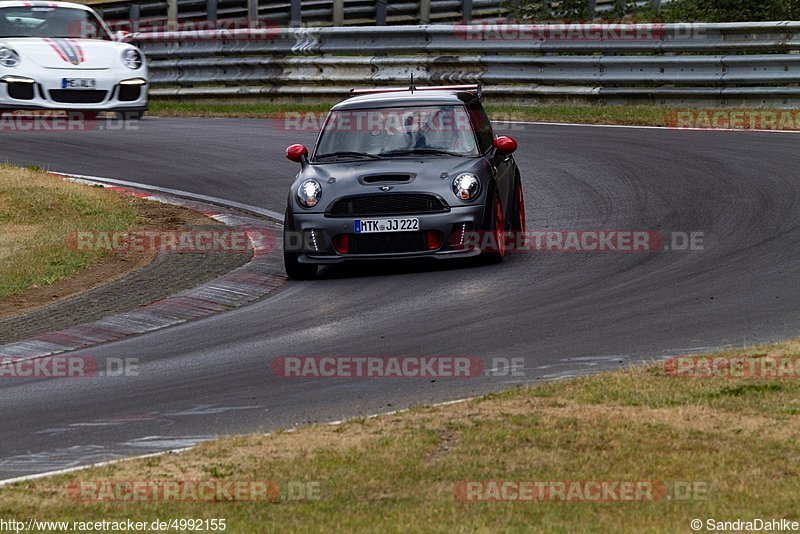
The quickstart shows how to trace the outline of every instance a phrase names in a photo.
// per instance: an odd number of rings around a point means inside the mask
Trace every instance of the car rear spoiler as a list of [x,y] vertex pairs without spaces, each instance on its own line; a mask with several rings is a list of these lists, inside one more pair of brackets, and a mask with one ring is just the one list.
[[482,98],[482,92],[480,84],[457,85],[431,86],[415,87],[413,84],[409,87],[387,87],[367,89],[350,89],[350,96],[398,92],[435,91],[454,91],[474,92],[479,99]]

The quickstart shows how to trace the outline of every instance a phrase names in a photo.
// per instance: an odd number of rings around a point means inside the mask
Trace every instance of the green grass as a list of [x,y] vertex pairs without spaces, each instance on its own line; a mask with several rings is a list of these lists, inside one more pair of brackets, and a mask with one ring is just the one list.
[[31,287],[51,284],[88,266],[102,257],[103,252],[88,252],[71,250],[64,241],[69,232],[80,229],[89,229],[105,231],[123,230],[134,225],[138,218],[136,210],[114,194],[97,189],[66,182],[35,168],[23,169],[4,164],[0,166],[0,300]]
[[[771,111],[758,108],[713,108],[700,110],[680,107],[669,107],[646,105],[623,106],[560,105],[542,106],[532,106],[501,104],[493,104],[488,99],[485,106],[489,115],[493,120],[512,120],[598,124],[657,126],[677,126],[677,112],[683,111],[702,112],[704,116],[696,120],[699,126],[705,126],[701,119],[717,111],[723,112],[726,117],[735,112],[756,112]],[[321,103],[280,103],[256,100],[248,101],[215,101],[211,100],[181,101],[162,99],[153,99],[150,104],[150,114],[161,116],[251,118],[262,118],[273,117],[284,112],[311,112],[326,113],[335,102]],[[793,118],[789,123],[793,129],[799,121]],[[778,119],[773,126],[766,128],[775,128],[781,123]],[[747,120],[741,127],[748,128]]]
[[[662,364],[515,389],[455,405],[417,408],[402,413],[354,420],[339,426],[313,425],[290,432],[227,438],[205,444],[185,453],[124,462],[51,478],[21,483],[0,490],[0,515],[75,520],[92,518],[148,520],[186,517],[225,518],[231,532],[362,532],[688,532],[691,518],[726,520],[755,517],[800,519],[795,497],[800,493],[800,468],[795,460],[800,454],[800,381],[789,379],[773,380],[670,377]],[[272,480],[284,489],[291,482],[318,483],[319,499],[266,502],[88,502],[71,499],[67,490],[70,483],[107,480]],[[660,500],[644,502],[466,502],[456,497],[455,490],[464,480],[612,481],[627,480],[664,482],[668,488],[693,486],[707,491],[686,500]],[[721,354],[800,357],[800,340]]]
[[163,116],[212,117],[226,117],[259,118],[269,117],[282,112],[312,111],[321,112],[327,112],[334,103],[298,104],[263,102],[229,102],[179,101],[152,99],[149,104],[149,114]]
[[666,107],[644,105],[630,106],[592,106],[570,105],[538,106],[515,106],[503,104],[488,104],[487,111],[493,120],[505,119],[550,122],[560,122],[598,124],[633,125],[663,126],[668,116],[679,109]]

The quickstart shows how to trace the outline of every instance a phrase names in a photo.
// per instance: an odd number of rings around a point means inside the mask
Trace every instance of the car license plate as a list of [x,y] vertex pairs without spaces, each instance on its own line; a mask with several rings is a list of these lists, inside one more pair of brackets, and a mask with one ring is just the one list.
[[358,234],[389,232],[394,232],[415,231],[419,230],[419,220],[416,218],[393,218],[389,219],[372,219],[356,220],[354,224],[354,231]]
[[96,79],[88,78],[62,78],[62,89],[96,89]]

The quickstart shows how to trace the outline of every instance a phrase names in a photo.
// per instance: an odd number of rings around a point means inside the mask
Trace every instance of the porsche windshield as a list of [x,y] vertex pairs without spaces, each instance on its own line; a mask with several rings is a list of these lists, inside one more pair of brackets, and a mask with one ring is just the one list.
[[36,37],[41,38],[83,38],[111,40],[110,36],[102,23],[94,13],[81,9],[50,6],[21,6],[19,7],[6,7],[0,8],[0,38]]
[[333,111],[324,125],[314,158],[319,160],[340,155],[351,157],[383,157],[426,154],[435,155],[478,156],[478,152],[475,135],[471,126],[468,113],[463,106],[441,106],[400,107]]

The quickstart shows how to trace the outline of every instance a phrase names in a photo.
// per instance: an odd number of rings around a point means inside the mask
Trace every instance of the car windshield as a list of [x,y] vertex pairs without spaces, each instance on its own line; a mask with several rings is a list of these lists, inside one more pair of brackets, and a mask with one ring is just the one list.
[[332,111],[324,126],[316,150],[315,159],[338,157],[382,157],[425,154],[432,155],[479,156],[475,137],[467,112],[462,105],[447,106],[424,106]]
[[0,38],[27,37],[54,38],[83,38],[111,40],[110,36],[102,23],[94,13],[82,9],[48,6],[21,6],[19,7],[6,7],[0,8]]

